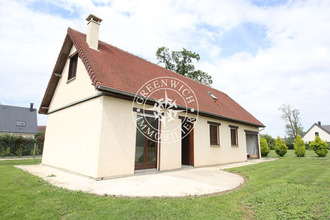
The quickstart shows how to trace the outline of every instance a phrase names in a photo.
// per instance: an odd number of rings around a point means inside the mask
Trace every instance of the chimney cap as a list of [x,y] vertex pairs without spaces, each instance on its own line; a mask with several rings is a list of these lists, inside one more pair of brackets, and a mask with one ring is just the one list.
[[92,20],[98,23],[102,22],[102,19],[92,14],[90,14],[86,19],[86,21],[91,21]]
[[33,110],[34,103],[30,103],[30,111],[34,111]]

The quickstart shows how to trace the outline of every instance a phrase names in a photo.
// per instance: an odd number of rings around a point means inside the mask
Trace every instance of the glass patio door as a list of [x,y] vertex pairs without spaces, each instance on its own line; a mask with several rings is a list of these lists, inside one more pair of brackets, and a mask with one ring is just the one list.
[[150,131],[150,126],[157,129],[158,127],[158,122],[157,118],[156,120],[152,117],[147,117],[139,115],[137,115],[137,122],[138,124],[142,123],[147,126],[142,129],[138,129],[137,127],[136,138],[136,143],[135,164],[135,168],[136,170],[140,169],[144,169],[157,168],[157,145],[158,143],[154,141],[149,139],[147,136],[142,133],[143,132],[146,134],[148,131],[148,126]]

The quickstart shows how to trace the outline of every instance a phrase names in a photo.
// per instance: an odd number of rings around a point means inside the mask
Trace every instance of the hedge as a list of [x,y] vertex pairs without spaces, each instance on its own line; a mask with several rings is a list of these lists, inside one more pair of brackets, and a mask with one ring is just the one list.
[[6,134],[1,134],[0,137],[0,156],[4,157],[5,156],[32,156],[33,154],[34,147],[36,144],[36,148],[35,155],[41,155],[43,150],[44,139],[44,135],[43,134],[39,134],[34,138],[29,138],[16,135]]

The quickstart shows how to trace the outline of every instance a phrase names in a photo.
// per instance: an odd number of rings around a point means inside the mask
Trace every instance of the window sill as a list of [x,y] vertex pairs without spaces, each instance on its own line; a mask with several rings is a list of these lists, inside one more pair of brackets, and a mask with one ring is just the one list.
[[237,145],[230,145],[233,147],[240,147]]
[[68,80],[67,81],[66,83],[70,83],[72,81],[76,79],[76,77],[74,77]]
[[220,144],[210,144],[210,147],[220,147]]

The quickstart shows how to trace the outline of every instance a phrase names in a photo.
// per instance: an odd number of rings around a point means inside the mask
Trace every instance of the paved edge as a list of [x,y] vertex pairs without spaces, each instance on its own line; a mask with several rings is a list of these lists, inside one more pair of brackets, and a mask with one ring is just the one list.
[[[100,196],[105,196],[109,195],[121,198],[172,198],[195,197],[201,197],[225,194],[244,187],[249,180],[238,173],[234,173],[223,171],[226,169],[272,161],[278,158],[264,158],[256,160],[249,160],[245,162],[240,162],[215,166],[187,169],[149,174],[137,175],[99,181],[88,177],[73,174],[57,168],[46,166],[41,164],[37,165],[21,165],[16,167],[41,178],[53,185],[76,191],[82,191]],[[141,193],[141,182],[144,187],[149,184],[149,185],[160,183],[156,186],[164,191],[161,192],[147,191],[145,194]],[[219,175],[214,178],[210,178],[206,180],[196,180],[196,177],[203,178],[200,173],[213,172],[210,176]],[[165,185],[163,181],[168,181]],[[180,189],[183,185],[184,187]]]

